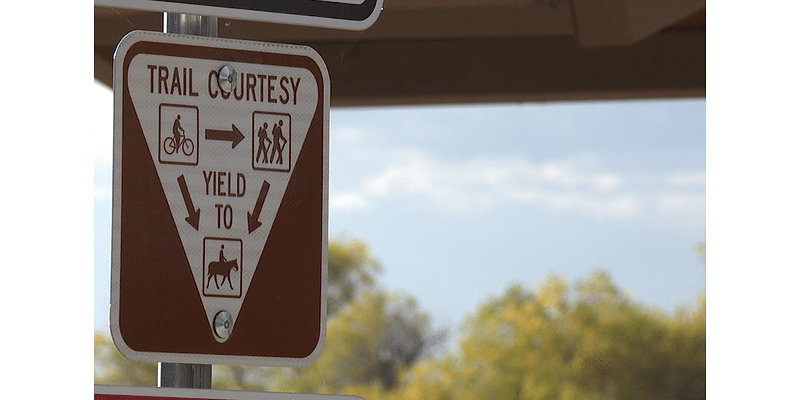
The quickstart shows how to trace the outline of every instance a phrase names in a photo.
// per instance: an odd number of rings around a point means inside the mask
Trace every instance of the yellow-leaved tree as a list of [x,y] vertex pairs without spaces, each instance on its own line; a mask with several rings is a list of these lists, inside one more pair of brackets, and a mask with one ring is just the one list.
[[510,287],[503,296],[486,301],[466,323],[457,351],[444,357],[418,364],[405,377],[405,385],[389,398],[470,399],[705,399],[705,294],[699,296],[696,308],[679,310],[670,316],[639,306],[623,295],[606,274],[597,272],[570,288],[563,278],[551,277],[534,292],[517,285]]

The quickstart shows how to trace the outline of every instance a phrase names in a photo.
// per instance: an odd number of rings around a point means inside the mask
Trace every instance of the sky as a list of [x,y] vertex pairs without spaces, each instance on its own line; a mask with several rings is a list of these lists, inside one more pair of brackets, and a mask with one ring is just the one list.
[[[456,332],[467,316],[491,296],[500,296],[514,282],[533,289],[553,273],[574,282],[596,270],[607,271],[622,291],[641,304],[670,313],[678,306],[691,306],[705,287],[705,267],[693,251],[696,244],[704,240],[706,199],[706,103],[704,98],[662,101],[550,103],[386,108],[332,109],[330,119],[329,238],[344,240],[356,239],[365,242],[384,268],[378,279],[382,288],[415,297],[421,309],[431,314],[434,326]],[[94,130],[94,328],[107,333],[110,278],[111,181],[113,94],[95,82],[91,95],[96,115]]]

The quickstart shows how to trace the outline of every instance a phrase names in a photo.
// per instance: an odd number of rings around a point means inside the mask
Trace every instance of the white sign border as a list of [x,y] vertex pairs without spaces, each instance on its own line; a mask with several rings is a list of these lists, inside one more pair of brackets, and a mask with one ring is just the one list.
[[[248,365],[282,367],[305,367],[314,362],[319,356],[324,346],[327,328],[327,279],[328,249],[329,157],[330,79],[327,67],[323,59],[313,48],[305,46],[183,35],[146,31],[131,31],[120,41],[114,55],[113,71],[114,107],[114,145],[112,199],[112,241],[110,327],[112,339],[121,354],[131,360],[151,362],[174,362],[178,363]],[[320,69],[323,81],[323,136],[325,143],[323,153],[322,224],[322,257],[320,335],[315,349],[307,356],[303,358],[269,357],[210,354],[155,352],[138,351],[130,348],[121,336],[119,321],[120,298],[119,300],[121,249],[121,204],[121,173],[122,161],[120,156],[122,141],[122,65],[128,50],[132,46],[141,41],[187,45],[218,46],[223,49],[279,53],[284,54],[306,56],[314,60]]]
[[[267,22],[316,27],[361,31],[365,30],[374,24],[383,8],[383,0],[377,0],[375,8],[367,19],[360,21],[355,21],[344,19],[330,18],[252,10],[181,3],[166,1],[144,0],[94,0],[94,6],[114,7],[128,9],[212,16],[226,18]],[[324,2],[346,4],[363,4],[365,0],[317,0]]]

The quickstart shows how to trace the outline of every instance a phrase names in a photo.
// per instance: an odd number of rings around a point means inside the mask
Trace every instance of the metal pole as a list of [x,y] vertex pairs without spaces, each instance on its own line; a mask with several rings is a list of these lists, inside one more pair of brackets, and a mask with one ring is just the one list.
[[[205,364],[159,363],[159,387],[205,388],[212,389],[212,365]],[[218,21],[216,17],[171,13],[165,12],[163,19],[163,33],[170,33],[214,37],[218,37]]]
[[212,365],[204,364],[161,363],[159,363],[159,387],[201,388],[206,389],[212,389]]
[[165,33],[171,33],[211,37],[218,37],[218,17],[173,13],[165,12],[163,20],[164,30]]

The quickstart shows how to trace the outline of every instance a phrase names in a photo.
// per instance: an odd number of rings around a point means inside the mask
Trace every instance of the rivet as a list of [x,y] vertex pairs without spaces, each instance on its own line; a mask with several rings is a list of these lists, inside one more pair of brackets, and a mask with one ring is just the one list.
[[219,71],[218,76],[218,83],[221,90],[227,94],[231,93],[236,87],[237,79],[237,73],[234,68],[228,65],[224,65]]
[[219,311],[216,315],[214,319],[214,331],[217,336],[223,341],[227,340],[231,333],[233,325],[233,319],[230,313],[226,311]]

